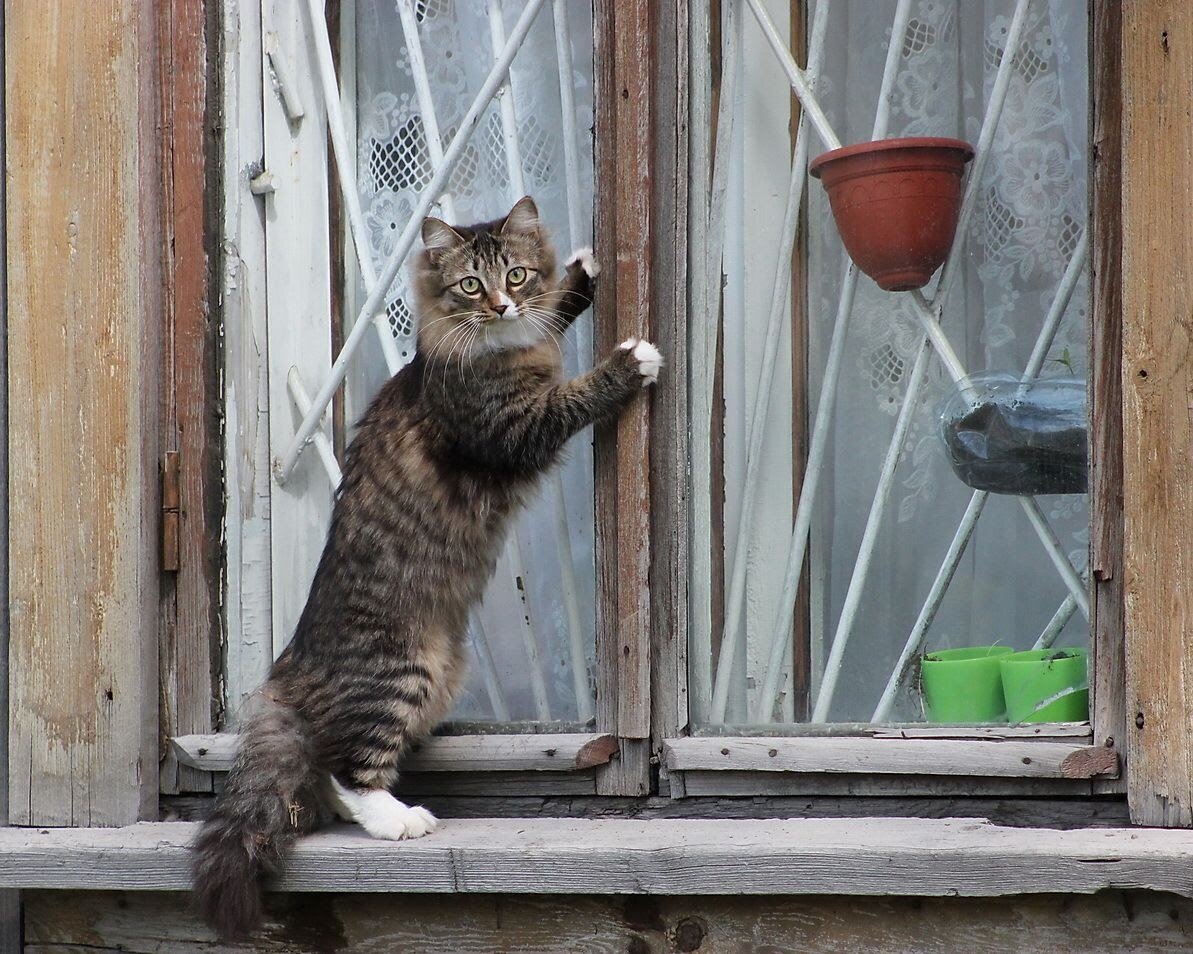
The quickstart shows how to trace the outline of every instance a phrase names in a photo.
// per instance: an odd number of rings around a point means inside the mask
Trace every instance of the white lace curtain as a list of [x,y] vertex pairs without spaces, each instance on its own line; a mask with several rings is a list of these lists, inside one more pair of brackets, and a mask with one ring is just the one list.
[[[379,268],[388,257],[434,172],[396,0],[364,0],[356,4],[357,171],[370,252]],[[569,236],[558,71],[553,20],[549,3],[540,11],[510,70],[525,191],[534,196],[563,257],[574,247],[591,243],[591,234]],[[488,3],[470,0],[417,0],[415,10],[438,123],[445,149],[493,64]],[[526,583],[553,719],[574,719],[577,713],[551,501],[541,498],[517,525],[526,571]],[[495,99],[485,113],[449,183],[456,219],[464,224],[493,219],[507,212],[516,199],[507,171],[500,106]],[[595,647],[592,459],[589,434],[576,438],[562,473],[589,671]],[[491,586],[481,616],[492,654],[494,669],[512,719],[535,719],[530,678],[531,664],[515,624],[523,613],[509,580],[498,580]],[[574,71],[572,82],[579,132],[582,221],[591,230],[593,53],[591,9],[585,4],[571,4],[568,21]],[[410,310],[407,276],[404,272],[392,289],[386,309],[403,358],[413,355],[415,322]],[[488,719],[494,715],[479,659],[472,659],[469,687],[457,708],[457,717]],[[364,371],[350,379],[350,407],[358,413],[387,376],[379,352],[363,359]],[[577,354],[574,329],[564,352],[570,374],[587,365],[590,356]],[[523,8],[520,2],[502,3],[507,35]]]
[[[967,264],[943,316],[946,331],[968,369],[1023,370],[1067,263],[1087,223],[1088,73],[1086,4],[1055,0],[1033,3],[969,235]],[[934,360],[900,469],[831,717],[842,722],[868,719],[972,492],[956,478],[943,457],[935,412],[952,385]],[[905,300],[863,280],[859,285],[826,478],[831,491],[819,509],[812,550],[823,585],[812,629],[832,637],[882,459],[922,334]],[[953,136],[976,143],[1013,11],[1013,0],[918,0],[905,36],[892,106],[890,136]],[[930,634],[925,648],[993,644],[1029,649],[1067,593],[1015,499],[995,495],[990,500]],[[868,139],[895,3],[864,0],[832,0],[821,99],[844,143]],[[822,187],[811,185],[810,301],[812,390],[816,392],[837,304],[843,254]],[[1087,274],[1076,289],[1044,368],[1044,375],[1086,374],[1089,290]],[[1087,564],[1088,516],[1085,495],[1041,498],[1041,504],[1079,571]],[[1088,626],[1077,612],[1060,638],[1061,645],[1084,644]],[[896,718],[919,719],[918,702],[905,695]]]

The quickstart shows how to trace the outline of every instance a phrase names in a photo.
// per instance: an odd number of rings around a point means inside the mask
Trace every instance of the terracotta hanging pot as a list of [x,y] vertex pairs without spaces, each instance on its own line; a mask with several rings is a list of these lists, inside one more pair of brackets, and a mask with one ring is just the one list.
[[909,291],[924,286],[947,257],[957,227],[964,165],[975,156],[973,148],[964,141],[944,138],[901,138],[854,144],[822,154],[810,164],[811,176],[822,179],[840,235],[854,263],[886,291]]

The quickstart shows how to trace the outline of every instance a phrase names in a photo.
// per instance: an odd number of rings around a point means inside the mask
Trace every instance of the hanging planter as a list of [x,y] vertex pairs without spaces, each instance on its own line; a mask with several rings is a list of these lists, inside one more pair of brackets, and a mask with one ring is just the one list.
[[886,291],[908,291],[924,286],[944,261],[952,244],[958,220],[964,165],[974,157],[974,149],[965,141],[943,138],[902,138],[855,144],[824,153],[811,162],[810,174],[823,182],[840,235],[854,263]]
[[1003,656],[999,660],[1008,720],[1012,723],[1064,722],[1085,721],[1089,716],[1089,699],[1087,669],[1087,652],[1083,650],[1032,650]]
[[940,409],[941,435],[950,465],[959,479],[971,488],[1001,494],[1022,495],[1086,493],[1088,480],[1086,395],[1085,381],[1075,377],[1047,378],[1024,386],[1018,377],[1007,373],[987,372],[968,378],[969,389],[954,392]]
[[999,665],[1001,659],[1012,652],[1011,647],[987,646],[950,649],[927,653],[921,661],[921,690],[927,721],[935,723],[980,723],[1003,722],[1007,719]]

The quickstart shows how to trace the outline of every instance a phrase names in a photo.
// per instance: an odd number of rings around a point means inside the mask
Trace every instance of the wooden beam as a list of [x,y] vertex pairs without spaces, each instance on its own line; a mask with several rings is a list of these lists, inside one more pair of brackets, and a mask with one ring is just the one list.
[[[402,771],[419,773],[438,772],[545,771],[550,772],[582,771],[606,764],[618,753],[616,738],[607,734],[569,734],[444,736],[431,738],[414,749],[402,762]],[[227,772],[231,767],[239,742],[239,736],[229,733],[176,737],[171,740],[179,763],[205,772]]]
[[48,8],[9,0],[5,6],[5,49],[9,385],[11,687],[10,820],[25,825],[118,825],[154,815],[157,801],[157,657],[159,517],[158,481],[162,290],[162,189],[154,3],[107,0]]
[[[598,430],[595,443],[598,595],[597,618],[597,728],[638,743],[622,745],[620,757],[601,773],[600,786],[604,794],[646,794],[649,781],[650,693],[650,602],[649,595],[651,490],[649,424],[651,396],[649,392],[613,425]],[[596,181],[602,184],[596,199],[596,253],[607,265],[598,287],[595,342],[598,359],[629,337],[652,338],[655,329],[651,320],[652,152],[652,6],[648,0],[597,0],[594,10],[595,53]]]
[[1193,6],[1182,0],[1122,4],[1122,169],[1131,171],[1122,178],[1122,294],[1123,484],[1128,794],[1133,820],[1143,825],[1193,825],[1193,578],[1193,329],[1189,314],[1193,293],[1193,121],[1190,111],[1190,77],[1193,73]]
[[265,209],[269,199],[252,195],[248,181],[259,169],[264,150],[263,84],[260,0],[224,0],[221,49],[222,183],[221,304],[223,329],[224,491],[224,537],[226,548],[225,622],[227,637],[223,728],[235,728],[245,701],[264,681],[273,660],[272,579],[270,511],[269,376],[267,338],[265,244]]
[[669,771],[718,770],[772,772],[816,772],[842,774],[946,775],[1063,778],[1082,778],[1117,774],[1117,760],[1112,750],[1060,742],[1034,740],[998,741],[935,739],[835,738],[718,738],[702,737],[670,740],[663,749]]
[[653,221],[659,224],[652,238],[651,281],[653,332],[669,364],[655,389],[651,409],[650,474],[651,485],[650,576],[651,630],[650,666],[652,753],[660,756],[664,739],[685,733],[688,723],[687,688],[688,546],[689,516],[687,502],[688,434],[687,344],[688,336],[687,280],[688,138],[687,107],[688,3],[681,1],[658,6],[653,73],[652,137],[656,187],[651,197]]
[[[159,689],[163,736],[212,731],[218,719],[216,692],[219,659],[221,534],[220,530],[221,490],[218,446],[220,409],[216,361],[217,329],[208,307],[213,277],[207,263],[211,214],[218,205],[218,190],[208,188],[207,41],[205,0],[168,0],[158,5],[159,55],[162,121],[165,289],[164,451],[176,461],[175,508],[173,538],[163,541],[163,575]],[[197,779],[175,780],[176,768],[163,751],[162,789],[166,791],[177,784],[193,792]]]
[[[1117,0],[1096,0],[1092,9],[1091,50],[1093,124],[1091,226],[1093,232],[1091,325],[1089,366],[1091,378],[1090,427],[1091,571],[1091,717],[1099,744],[1126,746],[1123,596],[1123,452],[1121,367],[1122,351],[1122,218],[1121,66],[1122,6]],[[1125,789],[1125,779],[1116,784]]]
[[[953,896],[984,897],[1039,894],[1085,894],[1117,888],[1142,888],[1193,897],[1193,833],[1106,828],[1066,831],[999,827],[976,819],[855,818],[851,819],[707,819],[695,820],[459,819],[446,822],[436,834],[404,843],[373,840],[354,827],[338,826],[299,840],[275,891],[576,894]],[[190,844],[198,825],[180,822],[143,824],[116,830],[0,830],[0,887],[179,892],[190,888]]]
[[[1082,897],[1044,895],[1024,898],[955,899],[812,897],[540,897],[514,894],[471,897],[465,905],[456,896],[332,895],[272,895],[266,900],[265,921],[251,942],[253,954],[283,954],[340,947],[356,954],[409,951],[425,954],[491,954],[495,951],[675,952],[822,951],[1187,951],[1193,900],[1133,890]],[[158,954],[205,954],[215,949],[215,940],[184,895],[39,892],[29,893],[25,933],[28,954],[120,954],[150,950]]]

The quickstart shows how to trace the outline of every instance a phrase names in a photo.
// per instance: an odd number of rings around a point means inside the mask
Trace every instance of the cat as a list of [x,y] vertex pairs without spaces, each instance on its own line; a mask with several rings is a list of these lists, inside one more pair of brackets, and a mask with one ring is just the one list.
[[586,374],[563,381],[559,338],[590,303],[599,267],[589,248],[576,251],[558,276],[555,253],[532,198],[524,197],[503,219],[462,228],[428,217],[422,225],[423,248],[412,270],[420,325],[416,355],[381,390],[363,416],[346,457],[324,551],[294,636],[258,692],[224,791],[194,844],[195,885],[200,912],[224,938],[244,938],[261,918],[261,880],[279,870],[284,854],[297,835],[317,828],[334,814],[383,839],[415,838],[435,831],[437,820],[422,807],[408,806],[390,794],[402,755],[447,715],[465,672],[466,624],[495,568],[510,521],[557,459],[566,441],[589,424],[613,420],[660,372],[662,357],[650,342],[630,338]]

